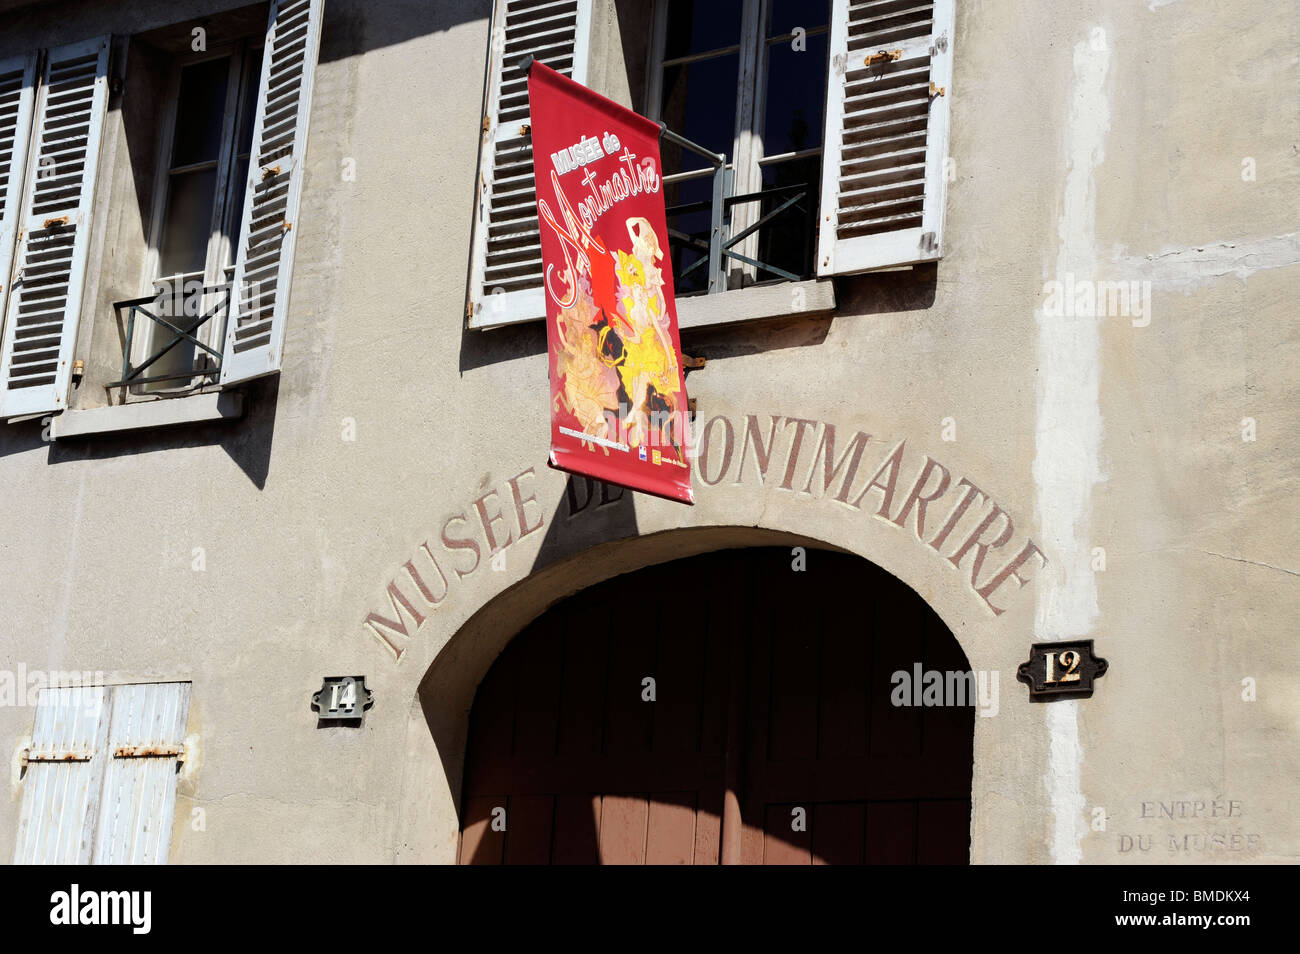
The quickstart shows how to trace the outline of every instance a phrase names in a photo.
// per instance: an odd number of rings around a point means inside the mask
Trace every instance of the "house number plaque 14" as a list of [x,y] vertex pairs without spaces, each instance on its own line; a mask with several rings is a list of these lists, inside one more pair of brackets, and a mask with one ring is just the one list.
[[373,693],[365,685],[365,676],[324,677],[322,688],[312,696],[311,707],[318,715],[318,726],[337,725],[355,727],[361,727],[364,712],[373,705]]
[[1108,661],[1095,655],[1092,640],[1032,644],[1029,660],[1019,665],[1017,679],[1029,685],[1030,701],[1046,701],[1057,698],[1086,698],[1092,696],[1095,680],[1107,673]]

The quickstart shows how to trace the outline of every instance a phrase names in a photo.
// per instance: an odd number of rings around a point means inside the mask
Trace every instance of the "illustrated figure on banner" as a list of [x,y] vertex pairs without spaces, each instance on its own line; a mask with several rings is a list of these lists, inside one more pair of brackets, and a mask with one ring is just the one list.
[[[661,264],[665,257],[651,224],[641,216],[624,220],[631,248],[610,251],[575,221],[556,183],[557,200],[572,229],[565,237],[579,254],[570,258],[563,279],[568,287],[570,304],[559,311],[557,373],[563,376],[562,399],[585,433],[605,439],[625,440],[631,448],[649,445],[684,460],[678,415],[683,410],[684,398],[677,391],[679,369],[670,336]],[[558,233],[560,228],[545,214]]]

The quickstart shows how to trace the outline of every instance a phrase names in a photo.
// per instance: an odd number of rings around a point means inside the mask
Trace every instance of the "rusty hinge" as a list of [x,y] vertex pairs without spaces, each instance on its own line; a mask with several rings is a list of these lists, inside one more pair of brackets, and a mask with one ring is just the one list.
[[864,65],[871,66],[876,62],[891,61],[895,61],[901,58],[902,52],[901,48],[892,50],[882,50],[875,53],[869,54],[865,57]]
[[530,124],[521,124],[519,128],[519,135],[524,136],[529,135],[531,129]]
[[938,96],[944,96],[946,87],[938,87],[933,81],[929,85],[929,94],[931,97]]
[[706,367],[706,357],[696,357],[682,354],[683,369],[700,369]]
[[483,132],[487,132],[491,127],[491,116],[484,116],[481,124],[481,128]]
[[24,767],[32,762],[49,763],[79,762],[90,761],[94,752],[85,750],[76,750],[56,751],[52,750],[36,751],[25,749],[21,755],[21,762]]
[[47,229],[56,226],[66,225],[69,224],[70,220],[69,216],[61,216],[61,217],[45,219],[41,227]]
[[282,220],[282,234],[291,231],[293,227],[292,223],[287,220]]
[[141,745],[135,746],[123,745],[116,748],[113,754],[115,758],[176,758],[180,761],[185,761],[185,745]]

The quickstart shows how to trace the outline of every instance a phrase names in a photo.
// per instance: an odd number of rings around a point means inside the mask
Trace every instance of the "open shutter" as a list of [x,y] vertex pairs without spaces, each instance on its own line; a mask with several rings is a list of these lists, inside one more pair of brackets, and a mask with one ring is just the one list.
[[101,686],[42,689],[37,701],[35,725],[23,780],[24,789],[15,845],[14,864],[86,864],[91,860],[98,805],[105,766],[108,760],[109,689]]
[[22,207],[0,359],[0,418],[63,409],[81,305],[90,240],[90,223],[102,129],[107,105],[108,36],[48,51],[36,100],[34,160],[25,172]]
[[28,149],[35,93],[36,54],[32,53],[25,57],[0,60],[0,323],[5,312],[4,305],[10,282],[26,158]]
[[182,756],[191,687],[188,682],[126,685],[114,687],[103,792],[95,836],[93,864],[163,864],[167,861],[174,815],[178,759]]
[[471,263],[468,324],[473,329],[545,318],[540,240],[533,166],[526,76],[515,67],[526,54],[581,83],[586,83],[592,0],[495,0],[490,40]]
[[290,289],[300,195],[302,187],[312,88],[318,54],[323,0],[272,0],[258,94],[250,165],[235,263],[232,313],[227,324],[220,380],[223,385],[258,377],[280,370]]
[[826,107],[819,235],[818,276],[845,274],[936,259],[941,257],[946,186],[944,165],[947,153],[954,17],[953,0],[834,0],[831,33],[831,64]]

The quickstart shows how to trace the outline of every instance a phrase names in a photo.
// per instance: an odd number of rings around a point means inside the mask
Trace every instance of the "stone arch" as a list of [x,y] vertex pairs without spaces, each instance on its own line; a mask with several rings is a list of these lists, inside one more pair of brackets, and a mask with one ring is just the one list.
[[[899,580],[922,599],[951,632],[972,668],[980,668],[981,642],[970,635],[988,621],[961,605],[959,589],[916,574],[916,562],[907,563],[907,574],[899,573],[859,547],[845,545],[847,533],[825,534],[839,539],[813,537],[784,529],[756,526],[721,525],[683,527],[603,542],[569,553],[490,596],[438,647],[419,684],[416,702],[441,766],[440,816],[443,829],[452,824],[458,834],[467,732],[475,691],[495,660],[522,629],[560,601],[605,580],[651,566],[717,550],[778,545],[826,549],[860,556]],[[456,852],[450,832],[437,839],[437,860],[453,860]],[[976,752],[982,724],[987,720],[976,719]]]

